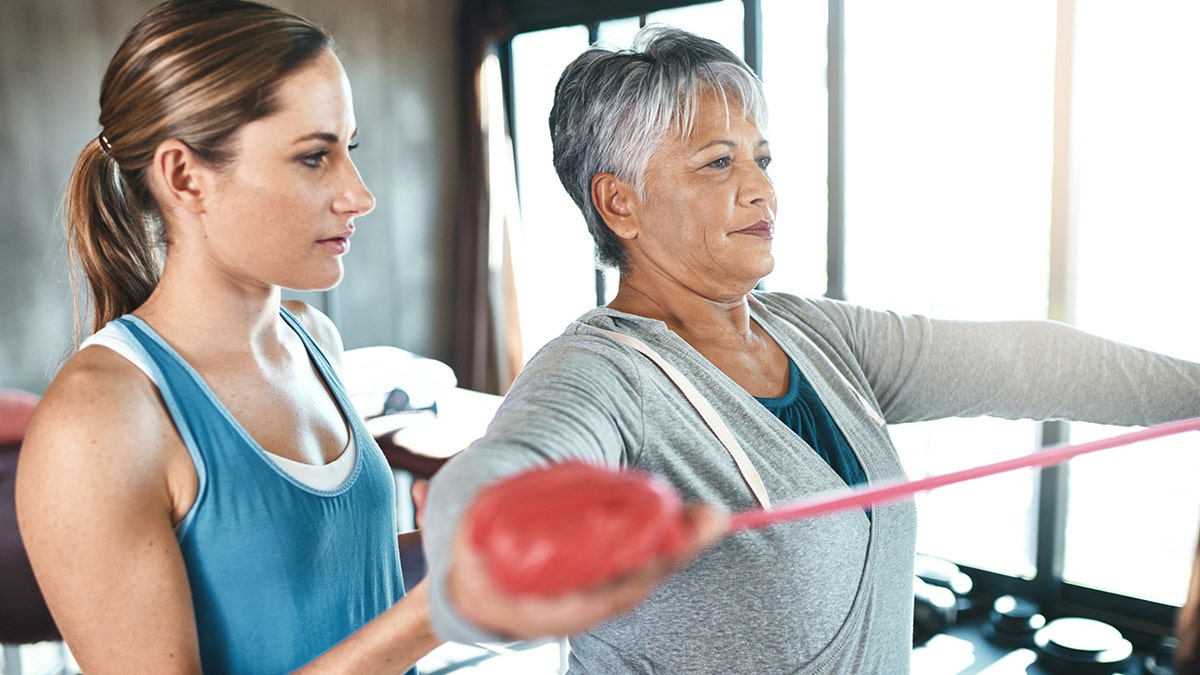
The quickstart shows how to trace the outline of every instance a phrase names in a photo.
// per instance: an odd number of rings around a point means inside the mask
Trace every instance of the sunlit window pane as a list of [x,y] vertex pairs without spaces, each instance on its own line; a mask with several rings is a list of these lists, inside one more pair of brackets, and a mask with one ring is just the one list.
[[771,145],[772,163],[769,172],[775,187],[778,205],[774,243],[775,271],[763,281],[764,288],[808,296],[824,294],[827,284],[827,163],[828,101],[826,85],[827,51],[827,3],[786,0],[764,0],[761,5],[763,30],[762,41],[763,60],[762,73],[769,109],[766,134]]
[[744,8],[742,0],[720,0],[720,1],[652,12],[647,15],[647,23],[664,23],[718,41],[736,54],[744,54]]
[[599,24],[597,34],[597,41],[613,48],[622,49],[627,49],[631,46],[633,38],[641,26],[640,18],[635,17],[605,21]]
[[547,122],[557,81],[566,65],[588,46],[588,31],[580,25],[516,35],[512,41],[512,67],[513,87],[518,93],[513,102],[513,127],[522,218],[521,239],[517,248],[516,273],[525,361],[595,302],[593,244],[582,215],[562,186],[553,167],[551,146]]
[[[918,510],[918,552],[952,560],[957,563],[1025,579],[1034,578],[1036,571],[1037,474],[1030,470],[1020,470],[944,487],[917,495],[915,500]],[[1021,456],[1035,450],[1039,431],[1034,423],[977,418],[973,419],[950,419],[892,426],[890,432],[908,476],[913,480]]]
[[[1200,269],[1196,262],[1200,244],[1200,105],[1192,84],[1200,77],[1200,4],[1182,1],[1153,1],[1133,5],[1109,0],[1077,4],[1073,130],[1075,156],[1072,164],[1078,188],[1078,282],[1076,320],[1082,328],[1133,344],[1200,362],[1200,314],[1195,311]],[[1066,581],[1179,606],[1185,598],[1200,516],[1200,440],[1189,434],[1077,460],[1071,466],[1064,576]],[[1073,442],[1114,435],[1123,429],[1072,424]]]
[[1055,4],[1038,0],[961,3],[955,0],[925,0],[901,3],[878,1],[846,3],[847,151],[847,292],[853,299],[901,310],[923,311],[959,318],[1030,318],[1046,316],[1052,146]]
[[[846,284],[848,299],[861,304],[946,318],[1042,318],[1046,316],[1052,154],[1055,5],[1041,0],[974,2],[923,0],[900,3],[874,1],[846,3]],[[1005,574],[1026,577],[1033,571],[1036,473],[1021,472],[936,491],[920,498],[919,550]],[[1035,424],[975,418],[895,427],[892,432],[909,473],[916,475],[935,474],[1026,453],[1035,448]]]

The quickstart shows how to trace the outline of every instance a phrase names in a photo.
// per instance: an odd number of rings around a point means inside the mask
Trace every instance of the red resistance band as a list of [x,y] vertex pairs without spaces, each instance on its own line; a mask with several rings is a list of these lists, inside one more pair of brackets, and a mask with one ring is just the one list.
[[[480,494],[467,517],[471,543],[480,551],[501,588],[515,595],[550,595],[593,585],[633,570],[654,559],[676,553],[688,540],[682,501],[673,488],[652,475],[637,471],[616,471],[579,462],[565,462],[525,472],[487,488]],[[922,479],[881,484],[818,495],[769,510],[753,509],[733,514],[728,533],[902,500],[919,492],[1023,468],[1054,466],[1080,455],[1189,431],[1200,431],[1200,417],[1153,426],[1101,440],[1052,448],[1012,459]]]
[[1023,468],[1052,466],[1084,454],[1193,430],[1200,430],[1200,417],[1153,426],[1112,437],[1075,445],[1058,446],[1008,460],[915,480],[880,484],[855,490],[840,490],[828,495],[821,495],[791,503],[769,511],[757,510],[746,511],[735,514],[730,525],[730,532],[766,526],[774,523],[893,502],[935,488]]

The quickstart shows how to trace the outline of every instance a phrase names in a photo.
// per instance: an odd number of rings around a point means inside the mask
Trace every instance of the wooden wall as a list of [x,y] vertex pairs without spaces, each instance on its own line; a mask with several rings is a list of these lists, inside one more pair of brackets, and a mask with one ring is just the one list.
[[[329,312],[339,324],[348,347],[386,343],[445,360],[450,354],[449,294],[451,279],[451,236],[457,201],[457,107],[455,30],[458,2],[435,0],[280,0],[279,4],[324,24],[334,35],[353,87],[361,144],[354,157],[378,204],[375,212],[359,220],[343,284],[330,293],[299,295]],[[41,393],[72,346],[72,305],[58,204],[78,150],[99,131],[97,97],[104,68],[126,31],[155,2],[146,0],[5,0],[0,3],[0,387],[19,387]]]

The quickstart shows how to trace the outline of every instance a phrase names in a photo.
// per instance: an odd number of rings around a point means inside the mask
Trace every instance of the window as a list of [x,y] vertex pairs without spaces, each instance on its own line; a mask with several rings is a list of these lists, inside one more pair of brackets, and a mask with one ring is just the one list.
[[[1088,330],[1131,344],[1196,361],[1200,359],[1200,315],[1194,310],[1200,275],[1195,256],[1200,247],[1200,104],[1186,83],[1196,80],[1200,49],[1193,36],[1200,27],[1200,5],[1160,0],[1131,8],[1117,1],[1077,3],[1076,21],[1072,165],[1078,186],[1074,322]],[[1200,474],[1200,444],[1188,434],[1081,459],[1070,466],[1064,575],[1067,582],[1178,606],[1184,601],[1200,514],[1200,493],[1195,480]],[[1114,435],[1120,429],[1073,424],[1073,441]]]
[[513,98],[513,131],[522,227],[521,259],[516,262],[516,278],[525,361],[581,314],[579,308],[595,302],[592,241],[580,212],[561,185],[554,169],[547,122],[557,81],[565,66],[589,44],[588,30],[581,26],[569,26],[516,35],[511,42],[512,88],[522,94]]
[[[611,296],[617,280],[592,273],[591,242],[581,217],[552,172],[546,121],[553,87],[563,66],[594,40],[625,46],[640,25],[660,20],[722,41],[736,52],[749,43],[767,89],[773,177],[779,199],[775,246],[776,267],[762,287],[805,295],[834,294],[860,304],[949,318],[1059,318],[1108,337],[1192,360],[1200,360],[1200,316],[1192,308],[1200,274],[1194,260],[1200,245],[1200,104],[1191,93],[1200,63],[1200,7],[1185,0],[1152,0],[1146,3],[1003,0],[964,3],[947,0],[797,2],[790,0],[727,0],[654,11],[669,2],[645,1],[645,14],[594,21],[581,2],[580,24],[517,34],[511,41],[515,141],[525,232],[526,282],[521,295],[527,357],[590,305]],[[919,550],[967,565],[1009,592],[1039,593],[1043,604],[1119,611],[1143,622],[1166,627],[1185,594],[1200,514],[1200,456],[1195,438],[1179,437],[1076,460],[1054,473],[1016,472],[919,495]],[[891,432],[910,476],[932,475],[1030,452],[1064,427],[986,419],[968,419],[895,426]],[[1075,424],[1068,428],[1073,443],[1118,434],[1122,429]]]
[[772,150],[771,177],[776,186],[778,201],[774,247],[777,261],[774,272],[763,281],[764,288],[782,290],[804,296],[820,296],[826,289],[827,207],[828,99],[826,89],[826,48],[827,4],[823,2],[796,2],[792,0],[765,0],[763,4],[762,75],[764,81],[786,86],[765,86],[769,114],[766,131]]
[[[1055,19],[1054,5],[1040,0],[998,3],[961,3],[947,0],[847,3],[845,19],[845,164],[846,298],[856,304],[952,319],[1014,319],[1047,317]],[[1035,577],[1036,472],[1011,473],[918,495],[920,551],[1022,579]],[[933,475],[999,460],[1036,449],[1038,424],[987,419],[951,419],[892,427],[892,434],[910,476]]]

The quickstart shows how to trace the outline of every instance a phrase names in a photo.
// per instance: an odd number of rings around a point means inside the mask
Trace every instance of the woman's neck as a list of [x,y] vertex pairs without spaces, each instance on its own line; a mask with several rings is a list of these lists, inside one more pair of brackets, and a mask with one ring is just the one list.
[[626,283],[623,278],[615,298],[607,305],[610,309],[662,321],[672,330],[690,343],[736,341],[752,338],[753,332],[747,295],[740,295],[729,298],[712,299],[695,293],[664,293],[646,289],[635,284]]
[[747,294],[734,299],[717,301],[697,295],[647,294],[624,284],[608,308],[631,314],[664,321],[668,327],[714,366],[754,396],[775,397],[786,393],[789,382],[786,353],[751,316],[750,305],[752,301]]
[[256,349],[279,342],[280,328],[278,316],[281,296],[279,288],[243,288],[224,279],[198,278],[167,263],[159,283],[149,299],[133,312],[174,345],[193,345],[195,349],[236,350]]

